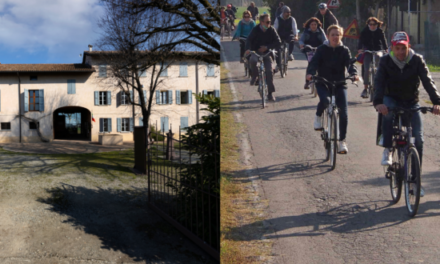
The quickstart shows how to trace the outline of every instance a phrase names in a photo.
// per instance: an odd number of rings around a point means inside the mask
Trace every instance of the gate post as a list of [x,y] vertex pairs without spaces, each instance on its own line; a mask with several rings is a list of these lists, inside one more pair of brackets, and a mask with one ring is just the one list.
[[174,132],[173,134],[171,128],[167,134],[166,132],[167,138],[166,155],[166,160],[173,160],[174,156],[173,147],[174,149],[174,143],[173,138]]

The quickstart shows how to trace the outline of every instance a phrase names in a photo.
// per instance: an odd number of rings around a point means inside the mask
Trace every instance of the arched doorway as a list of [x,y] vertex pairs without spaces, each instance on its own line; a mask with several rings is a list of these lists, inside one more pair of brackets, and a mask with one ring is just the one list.
[[54,139],[81,140],[91,140],[91,114],[89,110],[85,108],[81,107],[63,107],[54,111],[53,121]]

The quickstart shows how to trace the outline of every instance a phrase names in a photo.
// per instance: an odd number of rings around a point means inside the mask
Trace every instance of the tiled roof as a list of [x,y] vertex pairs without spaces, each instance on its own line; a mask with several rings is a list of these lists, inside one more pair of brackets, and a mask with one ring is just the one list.
[[91,72],[95,72],[94,68],[89,65],[83,64],[0,64],[0,73],[23,72]]

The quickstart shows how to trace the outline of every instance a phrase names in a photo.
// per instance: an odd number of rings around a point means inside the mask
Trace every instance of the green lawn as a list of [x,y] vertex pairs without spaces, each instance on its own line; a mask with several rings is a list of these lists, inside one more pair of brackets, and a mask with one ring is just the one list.
[[440,65],[427,64],[430,71],[431,72],[440,72]]
[[[247,6],[245,7],[237,7],[237,9],[236,18],[240,20],[242,19],[242,15],[244,11],[246,11],[248,7]],[[269,7],[258,7],[260,15],[264,13],[263,12],[269,13]]]

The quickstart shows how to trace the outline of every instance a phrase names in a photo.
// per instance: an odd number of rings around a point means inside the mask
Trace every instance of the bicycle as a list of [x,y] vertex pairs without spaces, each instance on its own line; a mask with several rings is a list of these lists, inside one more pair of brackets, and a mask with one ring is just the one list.
[[[317,48],[318,47],[313,47],[309,45],[305,45],[303,49],[301,51],[305,54],[306,58],[310,64],[310,62],[316,52]],[[316,90],[314,82],[311,82],[310,84],[309,82],[311,93],[312,94],[314,98],[315,97],[317,96],[317,90]]]
[[[339,110],[336,104],[336,100],[335,91],[337,86],[346,84],[346,80],[352,80],[352,83],[357,86],[353,79],[353,76],[348,76],[342,81],[329,81],[324,78],[317,76],[312,76],[312,82],[321,82],[326,88],[330,90],[331,94],[331,102],[328,106],[324,111],[321,117],[322,130],[321,131],[321,138],[324,142],[324,146],[326,154],[325,162],[330,160],[331,170],[334,170],[336,166],[337,142],[339,138]],[[351,62],[354,64],[355,61]]]
[[376,68],[376,55],[380,57],[384,54],[382,53],[387,51],[383,50],[375,51],[365,50],[364,50],[364,52],[372,54],[372,61],[370,64],[370,69],[364,69],[370,71],[370,75],[368,94],[369,92],[370,102],[372,102],[373,101],[374,93],[375,92],[374,83],[375,74],[377,69]]
[[260,64],[258,68],[259,69],[258,76],[259,83],[258,84],[258,91],[261,97],[262,101],[262,106],[264,110],[267,101],[268,91],[266,79],[266,74],[264,66],[264,58],[272,54],[274,52],[270,49],[266,54],[262,55],[260,55],[254,51],[251,51],[252,54],[254,54],[258,57],[258,61]]
[[[245,74],[245,78],[247,76],[249,78],[251,77],[251,73],[250,68],[248,62],[248,58],[245,54],[242,59],[243,61]],[[240,37],[239,40],[240,41],[240,45],[245,45],[247,38],[243,37]]]
[[[402,183],[404,183],[405,189],[405,200],[407,209],[410,217],[414,217],[417,213],[420,200],[421,183],[420,166],[420,162],[419,155],[415,146],[415,139],[412,135],[412,129],[410,121],[412,113],[420,111],[425,114],[433,111],[433,108],[427,107],[423,107],[412,109],[398,107],[391,109],[388,111],[398,117],[394,119],[393,130],[393,146],[390,150],[392,154],[392,164],[387,167],[385,176],[390,180],[390,189],[393,202],[396,203],[400,200],[402,188]],[[405,121],[410,124],[408,126],[403,125],[403,118],[404,114],[407,117]]]
[[280,57],[280,69],[279,69],[281,77],[283,78],[287,75],[287,71],[288,67],[287,68],[288,62],[288,54],[289,42],[282,40],[282,42],[280,50],[281,51],[279,55]]

